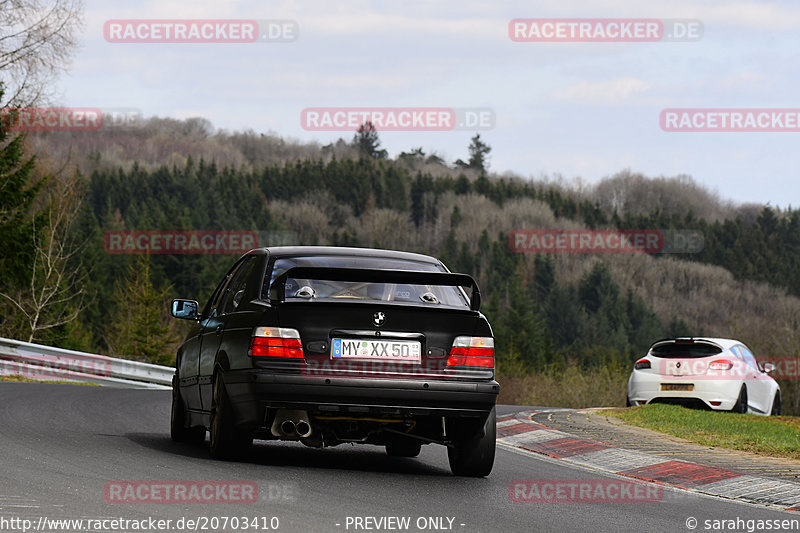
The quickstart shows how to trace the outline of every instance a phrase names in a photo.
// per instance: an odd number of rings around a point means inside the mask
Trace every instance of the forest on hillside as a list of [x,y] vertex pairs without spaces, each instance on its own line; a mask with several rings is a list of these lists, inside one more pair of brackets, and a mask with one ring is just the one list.
[[[797,329],[800,313],[800,210],[726,203],[685,176],[651,179],[625,171],[592,186],[490,173],[486,157],[491,149],[477,135],[466,150],[470,157],[450,163],[417,147],[391,158],[381,149],[377,132],[364,130],[351,140],[324,146],[287,142],[272,135],[214,132],[205,121],[150,119],[148,128],[97,135],[67,132],[8,137],[0,162],[0,172],[16,178],[6,182],[0,237],[7,246],[0,263],[0,292],[10,295],[0,303],[0,335],[170,365],[183,331],[166,313],[166,304],[173,296],[205,300],[236,256],[177,254],[108,254],[104,235],[114,231],[232,230],[284,236],[284,243],[378,247],[427,253],[441,258],[452,270],[473,274],[483,290],[484,310],[495,330],[499,372],[511,378],[574,369],[616,368],[622,376],[654,340],[673,335],[710,335],[740,338],[762,356],[798,356],[800,347]],[[686,230],[702,232],[704,245],[700,252],[681,254],[521,254],[509,249],[509,232],[537,228],[592,228]]]

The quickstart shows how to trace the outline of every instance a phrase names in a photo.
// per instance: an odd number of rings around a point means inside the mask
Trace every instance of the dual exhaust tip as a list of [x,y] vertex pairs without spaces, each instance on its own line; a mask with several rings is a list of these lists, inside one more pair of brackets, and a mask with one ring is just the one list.
[[312,431],[309,423],[303,419],[296,422],[286,419],[281,424],[280,428],[282,433],[286,436],[296,435],[302,438],[310,436]]
[[280,409],[277,413],[271,427],[271,432],[275,437],[292,438],[306,438],[312,435],[312,428],[308,420],[307,411],[289,410]]

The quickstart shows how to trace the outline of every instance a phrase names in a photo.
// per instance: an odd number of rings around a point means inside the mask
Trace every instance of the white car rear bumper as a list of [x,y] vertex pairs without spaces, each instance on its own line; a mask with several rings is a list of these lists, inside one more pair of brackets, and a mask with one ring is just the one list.
[[[629,378],[628,387],[628,397],[630,402],[635,405],[640,405],[648,403],[657,398],[672,399],[697,399],[702,401],[710,408],[716,410],[731,410],[738,398],[744,380],[738,379],[712,379],[705,375],[675,377],[662,375],[652,372],[634,370]],[[691,385],[692,390],[662,390],[662,385]],[[720,403],[714,406],[712,402]]]

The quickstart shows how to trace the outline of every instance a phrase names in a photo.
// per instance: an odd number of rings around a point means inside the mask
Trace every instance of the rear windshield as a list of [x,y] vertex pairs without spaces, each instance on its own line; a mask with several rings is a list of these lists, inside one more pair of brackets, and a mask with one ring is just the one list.
[[[289,278],[286,283],[286,300],[371,302],[376,301],[390,302],[398,304],[451,307],[462,309],[469,308],[469,301],[458,287],[425,285],[363,282],[350,282]],[[447,272],[437,264],[388,258],[349,256],[302,256],[304,257],[279,258],[274,261],[265,290],[282,274],[293,267],[323,267],[421,271],[432,272]]]
[[696,358],[709,356],[718,354],[722,352],[721,348],[713,344],[701,342],[684,343],[680,343],[668,342],[670,343],[659,344],[650,349],[653,356],[664,358]]

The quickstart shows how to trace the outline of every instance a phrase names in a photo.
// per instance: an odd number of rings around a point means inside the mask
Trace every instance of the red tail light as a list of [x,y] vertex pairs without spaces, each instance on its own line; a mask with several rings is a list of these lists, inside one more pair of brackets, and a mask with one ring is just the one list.
[[650,369],[651,367],[651,362],[647,359],[644,358],[639,360],[635,363],[634,368],[639,370],[644,369]]
[[279,328],[259,327],[254,330],[249,350],[247,355],[259,357],[273,357],[303,359],[304,355],[299,333],[297,330],[289,328]]
[[716,360],[709,363],[708,369],[712,370],[729,370],[734,367],[733,363],[727,360]]
[[480,337],[458,336],[453,342],[447,362],[447,366],[494,368],[495,364],[493,337]]

